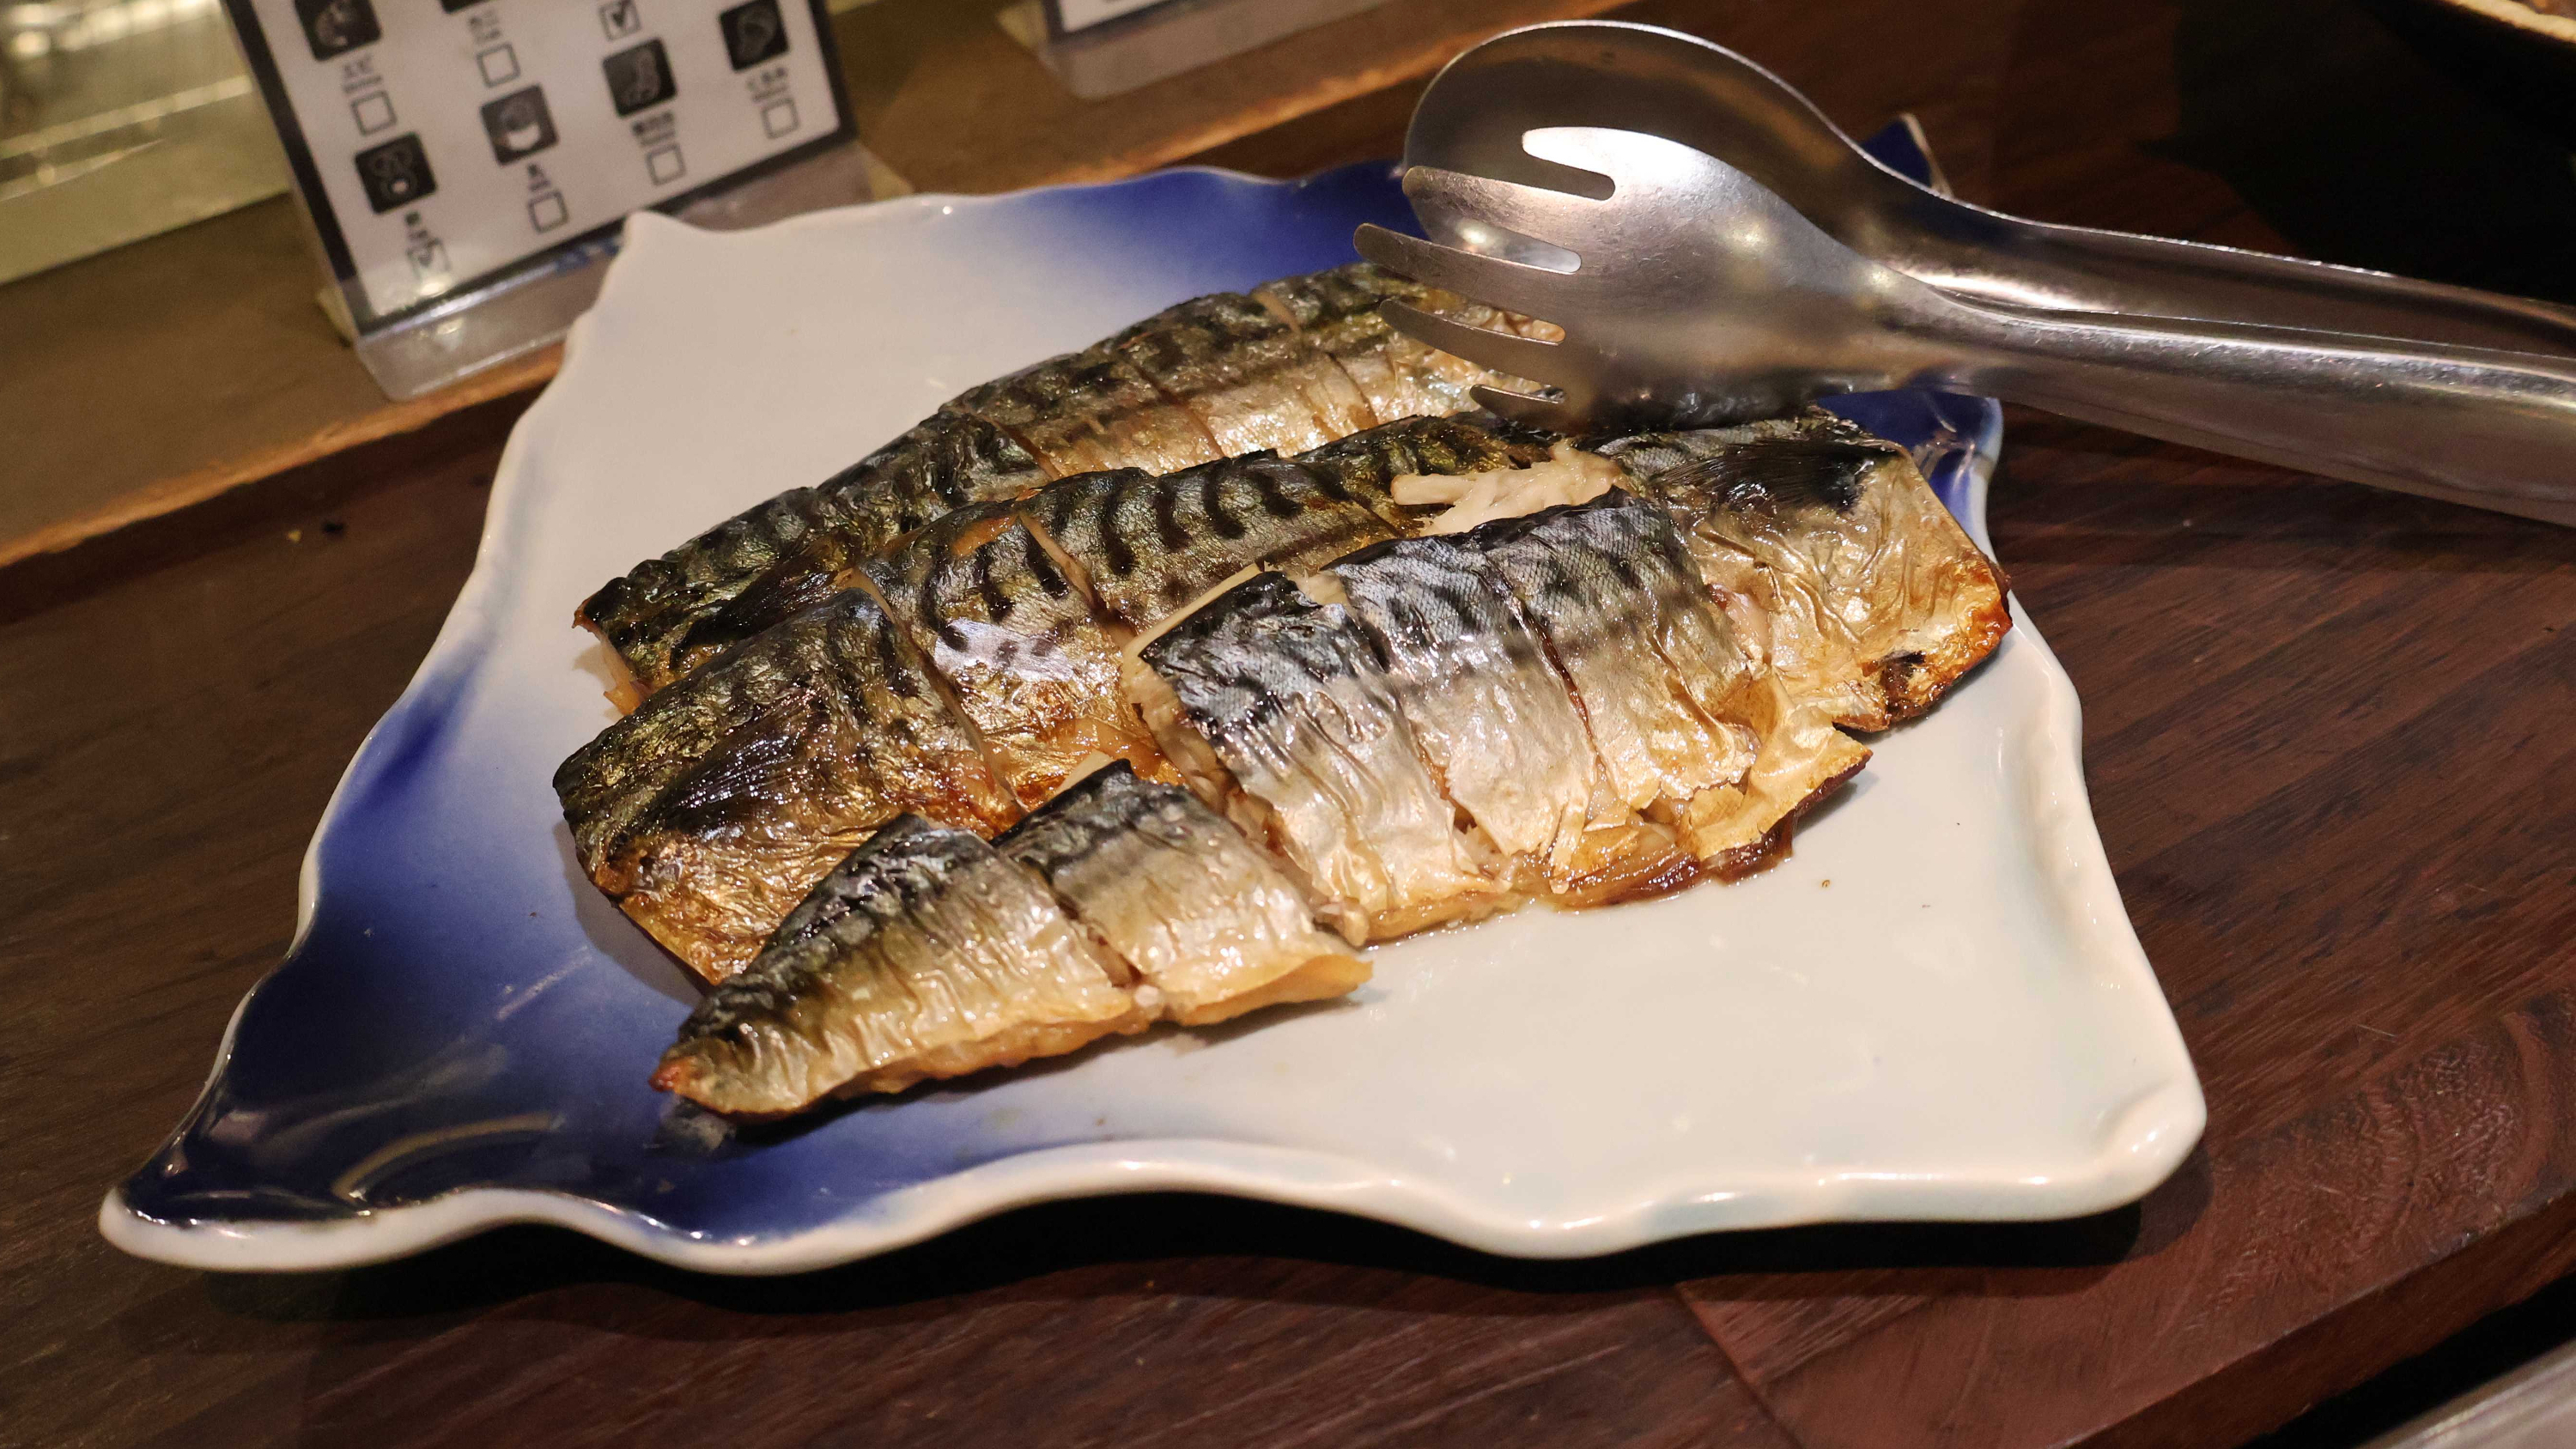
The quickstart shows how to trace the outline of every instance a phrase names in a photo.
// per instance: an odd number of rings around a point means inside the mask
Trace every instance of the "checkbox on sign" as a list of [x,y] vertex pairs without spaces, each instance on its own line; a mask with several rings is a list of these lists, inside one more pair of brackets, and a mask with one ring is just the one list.
[[765,132],[769,138],[777,138],[789,134],[797,128],[798,118],[795,103],[791,98],[771,103],[763,108],[761,114]]
[[488,86],[496,86],[516,79],[521,74],[513,45],[505,43],[478,53],[477,60],[484,83]]
[[559,193],[547,193],[528,202],[528,210],[532,224],[537,231],[542,232],[550,230],[563,224],[568,215],[565,201]]
[[685,169],[680,146],[673,144],[659,147],[648,152],[646,158],[650,177],[657,185],[681,178]]
[[381,91],[360,97],[352,103],[352,111],[361,135],[373,134],[391,127],[395,122],[396,117],[389,97]]

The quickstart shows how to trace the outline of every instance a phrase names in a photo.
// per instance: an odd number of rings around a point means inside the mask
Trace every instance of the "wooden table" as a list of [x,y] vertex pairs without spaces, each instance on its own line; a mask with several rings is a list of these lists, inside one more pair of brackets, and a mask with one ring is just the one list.
[[[342,763],[420,657],[467,570],[508,407],[469,412],[405,451],[313,465],[254,508],[208,512],[53,567],[0,574],[0,977],[0,1443],[34,1445],[647,1443],[1976,1446],[2239,1443],[2576,1268],[2576,533],[2385,495],[2016,413],[1993,512],[2000,557],[2084,696],[2093,802],[2124,894],[2203,1074],[2212,1113],[2203,1149],[2140,1206],[2075,1223],[1999,1228],[1846,1227],[1712,1237],[1580,1264],[1492,1260],[1379,1226],[1234,1201],[1165,1196],[1036,1207],[852,1269],[777,1282],[689,1278],[552,1231],[514,1230],[379,1269],[305,1277],[199,1276],[124,1259],[94,1235],[95,1202],[187,1107],[234,1001],[284,949],[300,852]],[[1673,3],[1649,11],[1717,34],[1778,68],[1852,127],[1917,110],[1962,192],[2026,214],[2324,254],[2533,291],[2559,289],[2576,188],[2562,151],[2508,127],[2325,0],[2274,5],[1860,0],[1842,7]],[[1392,120],[1360,103],[1309,132],[1240,143],[1237,160],[1313,162],[1392,146]]]

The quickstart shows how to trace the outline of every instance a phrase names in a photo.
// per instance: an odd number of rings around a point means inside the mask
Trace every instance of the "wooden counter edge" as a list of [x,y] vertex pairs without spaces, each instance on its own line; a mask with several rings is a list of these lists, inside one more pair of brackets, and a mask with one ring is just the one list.
[[0,570],[41,555],[65,552],[124,528],[212,500],[222,494],[290,472],[358,446],[413,432],[470,407],[520,393],[532,393],[553,377],[562,362],[562,345],[554,344],[427,395],[386,406],[325,427],[299,439],[242,458],[201,468],[134,490],[100,507],[0,543]]

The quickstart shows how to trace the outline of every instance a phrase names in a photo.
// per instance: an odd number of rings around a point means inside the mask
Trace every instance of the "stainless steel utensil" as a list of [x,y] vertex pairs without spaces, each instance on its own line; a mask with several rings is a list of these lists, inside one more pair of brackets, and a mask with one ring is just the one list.
[[[1655,27],[1607,21],[1571,21],[1509,31],[1462,53],[1437,75],[1417,106],[1406,142],[1406,163],[1552,185],[1519,147],[1526,130],[1578,124],[1640,131],[1688,144],[1745,172],[1850,248],[1928,284],[1984,301],[2067,310],[2205,318],[2423,339],[2467,346],[2576,354],[2576,309],[2223,247],[2027,221],[1941,196],[1870,158],[1795,90],[1759,65],[1705,40]],[[1437,239],[1479,251],[1478,238],[1434,234]]]
[[1857,254],[1737,168],[1659,135],[1578,126],[1532,131],[1527,151],[1603,199],[1443,170],[1409,168],[1404,186],[1431,229],[1534,239],[1518,250],[1556,265],[1479,254],[1365,225],[1356,240],[1367,259],[1565,329],[1557,343],[1470,327],[1390,302],[1395,326],[1448,352],[1560,389],[1557,399],[1478,389],[1496,409],[1564,430],[1630,419],[1677,425],[1764,415],[1822,394],[1916,387],[1986,394],[2141,433],[2435,498],[2576,526],[2576,366],[2543,357],[2261,326],[2053,311],[1966,301]]

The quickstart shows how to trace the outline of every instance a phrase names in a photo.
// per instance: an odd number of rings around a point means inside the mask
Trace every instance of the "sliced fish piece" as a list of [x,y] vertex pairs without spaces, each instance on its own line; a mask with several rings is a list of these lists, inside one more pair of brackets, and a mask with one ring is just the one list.
[[1761,867],[1787,848],[1793,823],[1859,772],[1870,758],[1870,751],[1835,727],[1830,710],[1813,700],[1798,698],[1781,679],[1766,670],[1742,696],[1744,718],[1758,739],[1755,760],[1745,779],[1732,790],[1707,797],[1693,820],[1687,840],[1715,874],[1731,877]]
[[1318,605],[1284,575],[1265,572],[1233,587],[1144,645],[1129,678],[1130,694],[1164,751],[1203,798],[1286,861],[1353,943],[1396,936],[1440,922],[1484,914],[1510,902],[1505,863],[1458,823],[1430,776],[1386,674],[1341,605]]
[[1819,409],[1730,429],[1642,435],[1597,445],[1674,514],[1710,582],[1752,602],[1769,627],[1768,657],[1794,697],[1824,700],[1838,723],[1874,731],[1920,713],[1996,645],[2011,625],[2003,577],[1952,518],[1904,452]]
[[1298,457],[1299,463],[1329,471],[1353,495],[1363,500],[1399,533],[1410,534],[1432,528],[1451,499],[1431,482],[1526,468],[1548,461],[1554,439],[1485,414],[1462,417],[1422,417],[1403,419],[1331,442]]
[[994,769],[1023,805],[1033,807],[1053,797],[1078,764],[1095,755],[1131,761],[1150,774],[1167,777],[1170,769],[1119,695],[1121,637],[1014,514],[1010,504],[961,508],[912,536],[906,544],[869,566],[868,578],[980,736]]
[[1121,762],[1091,773],[993,843],[1001,854],[1042,876],[1078,920],[1143,979],[1136,996],[1168,1019],[1191,1025],[1222,1021],[1266,1005],[1341,996],[1367,980],[1370,971],[1337,937],[1316,928],[1312,909],[1299,889],[1233,828],[1183,788],[1145,779]]
[[1179,304],[1113,338],[1112,349],[1197,419],[1213,439],[1218,457],[1258,451],[1295,453],[1376,424],[1380,420],[1347,374],[1306,336],[1249,295],[1223,292]]
[[873,596],[853,589],[793,617],[655,696],[566,760],[553,777],[580,863],[597,886],[660,942],[709,981],[722,980],[749,960],[779,921],[831,867],[893,816],[908,811],[989,834],[1011,824],[1018,812],[971,738]]
[[1443,793],[1467,811],[1499,850],[1529,862],[1556,885],[1574,883],[1587,827],[1624,823],[1630,813],[1613,808],[1597,782],[1594,752],[1580,712],[1540,639],[1479,550],[1443,536],[1383,543],[1349,556],[1327,569],[1375,650],[1394,698]]
[[988,421],[1016,438],[1054,477],[1129,466],[1163,473],[1222,456],[1212,436],[1188,408],[1165,395],[1111,340],[1048,361],[971,390],[948,406]]
[[1536,327],[1358,263],[1315,279],[1284,279],[1256,295],[1222,294],[1179,304],[1099,345],[1051,359],[970,390],[898,439],[816,487],[791,490],[604,584],[575,614],[617,654],[631,682],[615,694],[623,708],[788,615],[850,585],[857,565],[951,508],[1024,494],[1048,479],[1125,467],[1163,473],[1259,448],[1293,452],[1385,419],[1470,407],[1466,388],[1487,373],[1395,334],[1373,311],[1384,297],[1400,295],[1466,319]]
[[944,410],[817,487],[794,489],[738,515],[601,587],[578,608],[575,620],[607,642],[630,675],[632,691],[619,702],[626,708],[735,643],[839,590],[845,570],[949,509],[982,500],[1017,496],[1045,482],[1050,475],[1005,431],[971,414]]
[[1634,811],[1654,811],[1680,825],[1688,841],[1694,821],[1718,805],[1714,793],[1740,784],[1752,766],[1758,739],[1748,706],[1759,662],[1738,641],[1662,510],[1621,489],[1586,503],[1488,523],[1462,536],[1493,567],[1572,684],[1615,799]]
[[1155,478],[1134,470],[1063,479],[1027,499],[1021,514],[1081,570],[1082,582],[1119,625],[1141,634],[1248,566],[1267,563],[1290,567],[1329,558],[1395,535],[1386,517],[1395,507],[1383,493],[1352,485],[1334,468],[1255,453]]
[[718,1112],[754,1118],[792,1114],[832,1095],[899,1091],[923,1079],[952,1077],[1070,1051],[1106,1035],[1140,1031],[1152,1020],[1125,989],[1125,973],[1070,919],[1044,884],[973,834],[907,814],[892,820],[818,882],[751,963],[708,995],[688,1017],[652,1082]]
[[1362,262],[1326,271],[1281,279],[1256,287],[1252,295],[1292,322],[1349,375],[1379,421],[1457,413],[1478,406],[1470,390],[1481,383],[1518,391],[1535,391],[1536,384],[1486,369],[1398,333],[1378,312],[1384,301],[1399,300],[1463,324],[1535,336],[1546,326]]

